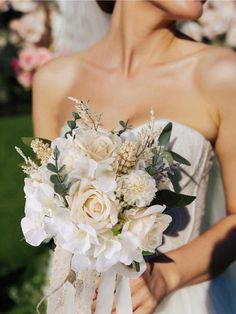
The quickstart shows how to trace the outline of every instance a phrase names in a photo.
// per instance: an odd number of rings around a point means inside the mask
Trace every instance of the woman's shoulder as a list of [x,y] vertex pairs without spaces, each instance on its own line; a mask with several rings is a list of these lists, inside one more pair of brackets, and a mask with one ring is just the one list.
[[231,77],[231,75],[236,75],[236,54],[234,50],[229,48],[225,47],[212,46],[206,45],[204,52],[199,59],[198,69],[199,73],[205,77],[215,80],[222,78],[226,79]]
[[35,73],[34,77],[34,81],[39,82],[43,84],[43,83],[47,86],[48,83],[53,83],[54,86],[62,85],[63,86],[70,83],[70,82],[74,77],[75,73],[75,69],[78,71],[80,64],[80,60],[81,58],[80,53],[73,53],[75,54],[62,55],[55,58],[51,60],[45,64]]

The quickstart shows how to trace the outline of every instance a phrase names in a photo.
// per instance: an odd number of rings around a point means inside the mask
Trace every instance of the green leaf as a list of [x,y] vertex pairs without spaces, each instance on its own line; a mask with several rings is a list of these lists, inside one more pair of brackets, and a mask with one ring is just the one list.
[[170,121],[164,128],[161,133],[158,140],[160,145],[163,146],[167,146],[169,143],[172,130],[172,124]]
[[55,184],[54,187],[54,191],[58,194],[62,196],[64,195],[66,191],[64,185],[60,183],[61,184]]
[[76,128],[76,122],[72,120],[68,120],[70,121],[67,121],[67,125],[68,125],[70,129],[72,129]]
[[126,127],[126,123],[123,121],[119,121],[119,123],[124,129]]
[[22,137],[21,139],[22,141],[25,145],[30,147],[31,145],[32,140],[36,139],[33,137]]
[[134,263],[136,271],[139,272],[140,270],[140,263],[139,263],[135,261]]
[[161,154],[161,155],[165,160],[166,158],[166,160],[170,166],[173,164],[173,160],[174,160],[171,153],[167,151],[163,151]]
[[114,236],[116,236],[121,233],[120,231],[114,228],[111,229],[111,230]]
[[58,173],[60,173],[64,170],[66,166],[64,165],[63,165],[59,168]]
[[60,152],[57,146],[56,146],[53,152],[53,154],[56,160],[57,159],[58,159],[60,155]]
[[168,190],[159,190],[161,191],[157,191],[154,199],[151,204],[154,205],[165,205],[168,207],[182,207],[186,206],[194,201],[196,197],[194,196],[187,195],[178,193]]
[[188,160],[183,157],[175,152],[171,151],[168,151],[172,156],[173,159],[178,162],[182,164],[184,164],[190,166],[191,164]]
[[146,170],[147,171],[149,175],[154,176],[157,172],[157,170],[155,166],[151,165],[147,167]]
[[48,163],[47,165],[47,169],[51,171],[52,172],[57,173],[58,171],[55,165],[51,163]]
[[72,112],[72,114],[75,120],[81,119],[80,118],[80,117],[78,113],[76,112]]
[[59,178],[58,175],[51,175],[50,177],[50,181],[55,184],[60,184],[61,183]]
[[142,255],[145,256],[154,256],[157,254],[155,253],[146,251],[142,251]]

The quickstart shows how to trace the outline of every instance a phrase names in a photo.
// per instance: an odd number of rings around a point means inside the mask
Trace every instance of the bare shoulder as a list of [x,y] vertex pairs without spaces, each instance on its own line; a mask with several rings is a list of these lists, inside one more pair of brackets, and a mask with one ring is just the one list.
[[33,92],[32,103],[33,119],[34,133],[38,136],[49,138],[54,138],[58,135],[59,127],[58,118],[62,101],[66,100],[68,95],[68,91],[73,83],[76,73],[75,69],[78,69],[79,57],[76,53],[76,55],[61,56],[49,62],[38,70],[34,76],[33,83]]
[[47,96],[53,96],[59,98],[69,87],[73,81],[75,76],[75,65],[78,70],[79,60],[80,59],[79,54],[72,54],[74,55],[61,56],[54,59],[50,61],[39,69],[34,76],[33,85],[33,89],[39,90],[42,93],[47,94]]
[[219,104],[224,97],[226,93],[230,96],[231,94],[235,96],[236,91],[235,87],[236,79],[236,53],[232,49],[219,47],[215,47],[211,46],[208,50],[207,48],[200,58],[196,71],[196,78],[199,85],[203,93],[209,96],[209,98],[218,99]]

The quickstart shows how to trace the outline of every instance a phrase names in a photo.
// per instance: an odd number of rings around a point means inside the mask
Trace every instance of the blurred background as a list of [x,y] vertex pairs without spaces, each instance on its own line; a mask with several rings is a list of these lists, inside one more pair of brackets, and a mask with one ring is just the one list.
[[[23,183],[23,175],[17,165],[21,162],[20,158],[14,150],[14,146],[21,146],[20,136],[32,136],[31,111],[31,87],[33,75],[37,69],[50,60],[62,54],[76,51],[81,48],[78,29],[71,27],[68,34],[68,21],[71,21],[71,13],[75,18],[79,10],[78,1],[67,1],[17,0],[13,1],[0,0],[0,162],[1,166],[0,187],[0,229],[1,233],[0,242],[0,313],[19,314],[30,314],[35,313],[35,306],[42,296],[45,285],[50,253],[47,245],[37,248],[31,247],[24,242],[20,227],[20,223],[24,210]],[[203,41],[210,44],[226,46],[236,49],[236,0],[208,0],[205,6],[204,14],[199,20],[177,24],[181,31],[199,41]],[[78,27],[84,24],[78,23]]]

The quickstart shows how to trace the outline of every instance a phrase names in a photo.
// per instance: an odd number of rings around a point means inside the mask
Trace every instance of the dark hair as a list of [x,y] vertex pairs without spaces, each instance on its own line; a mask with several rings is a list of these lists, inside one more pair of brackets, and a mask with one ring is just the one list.
[[114,8],[115,2],[115,0],[96,0],[96,1],[101,9],[105,12],[111,14],[112,14]]

